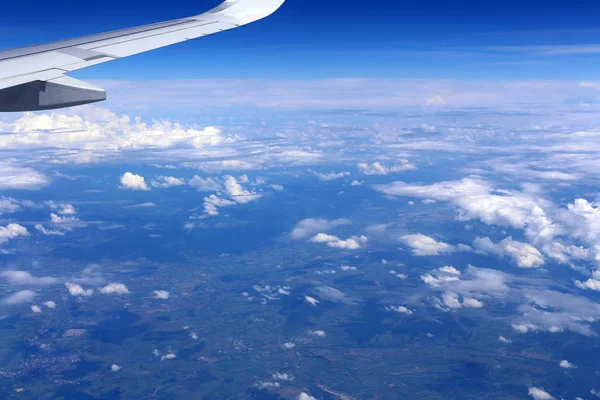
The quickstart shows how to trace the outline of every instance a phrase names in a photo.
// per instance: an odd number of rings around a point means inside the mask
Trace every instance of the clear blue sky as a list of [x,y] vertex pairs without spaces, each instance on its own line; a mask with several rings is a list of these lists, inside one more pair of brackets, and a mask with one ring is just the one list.
[[[403,1],[383,0],[376,3],[364,0],[288,0],[281,9],[269,18],[246,27],[81,71],[77,76],[89,79],[130,79],[219,78],[304,79],[350,77],[404,78],[435,78],[489,80],[506,79],[557,79],[592,80],[600,78],[600,46],[588,47],[600,42],[600,2],[579,0],[555,2],[541,1]],[[187,1],[183,0],[152,2],[138,0],[120,1],[97,1],[65,0],[58,2],[24,0],[5,4],[0,15],[0,48],[6,48],[43,42],[193,15],[214,7],[220,0]]]

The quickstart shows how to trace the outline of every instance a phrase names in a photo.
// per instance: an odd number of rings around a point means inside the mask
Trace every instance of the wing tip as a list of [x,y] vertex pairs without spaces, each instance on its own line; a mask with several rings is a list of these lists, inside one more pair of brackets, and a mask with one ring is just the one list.
[[280,8],[286,0],[226,0],[218,6],[207,12],[208,14],[221,15],[234,19],[243,25],[252,22],[268,17]]

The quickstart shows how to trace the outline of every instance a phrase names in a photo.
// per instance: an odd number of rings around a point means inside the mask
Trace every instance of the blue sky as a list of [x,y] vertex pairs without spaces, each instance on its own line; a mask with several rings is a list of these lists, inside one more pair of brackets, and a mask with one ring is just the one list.
[[[600,5],[590,1],[572,1],[568,3],[529,1],[514,2],[448,1],[409,2],[384,0],[376,3],[355,0],[343,1],[288,0],[280,10],[270,18],[240,29],[163,49],[81,72],[76,75],[89,79],[121,79],[132,80],[190,78],[207,78],[270,79],[275,80],[361,77],[380,78],[420,78],[474,80],[510,80],[529,79],[592,80],[597,78],[600,47],[593,47],[600,32]],[[73,0],[51,3],[33,0],[5,4],[0,20],[0,47],[6,48],[72,37],[197,14],[218,4],[218,0],[193,1],[177,0],[168,2],[152,3],[135,0],[127,2],[101,1],[83,4]]]

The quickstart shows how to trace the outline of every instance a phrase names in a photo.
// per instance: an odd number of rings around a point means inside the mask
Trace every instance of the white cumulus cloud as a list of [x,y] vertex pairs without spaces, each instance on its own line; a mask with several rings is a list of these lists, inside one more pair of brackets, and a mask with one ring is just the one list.
[[6,226],[0,226],[0,245],[14,238],[19,237],[26,236],[29,234],[26,228],[18,224],[14,223],[11,223]]
[[169,292],[164,290],[156,290],[152,292],[155,298],[157,299],[161,299],[165,300],[169,298]]
[[144,177],[130,172],[125,172],[120,179],[121,187],[125,189],[146,191],[150,190],[150,189],[146,182]]
[[368,243],[368,239],[365,235],[357,236],[353,236],[347,239],[343,240],[336,236],[323,233],[319,233],[310,239],[314,243],[326,243],[330,247],[344,249],[354,250],[359,249],[363,247]]
[[301,221],[295,226],[290,235],[294,239],[300,239],[309,237],[319,232],[330,230],[336,227],[351,224],[351,221],[348,219],[342,218],[331,220],[324,219],[318,218],[308,218]]
[[66,282],[65,286],[69,292],[72,296],[91,296],[93,293],[93,289],[83,289],[81,285],[74,283]]
[[403,243],[412,248],[413,254],[417,256],[434,256],[456,252],[457,248],[454,246],[444,242],[438,241],[433,238],[419,233],[420,234],[411,234],[400,237],[400,239]]
[[100,289],[100,292],[104,294],[118,294],[120,295],[129,293],[127,286],[121,283],[114,282],[107,285]]
[[529,392],[528,390],[529,395],[535,399],[536,400],[552,400],[555,398],[552,396],[542,388],[534,387],[529,387]]

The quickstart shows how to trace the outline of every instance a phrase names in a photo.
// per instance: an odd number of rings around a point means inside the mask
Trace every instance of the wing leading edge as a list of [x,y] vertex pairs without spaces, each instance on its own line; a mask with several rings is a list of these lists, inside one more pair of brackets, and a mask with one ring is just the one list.
[[285,0],[227,0],[215,8],[196,16],[72,39],[4,51],[0,51],[0,112],[47,110],[102,101],[106,99],[106,92],[102,89],[67,76],[69,72],[121,58],[245,25],[268,16],[277,10]]

